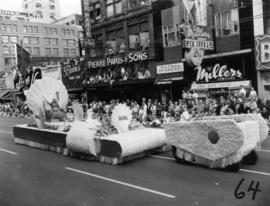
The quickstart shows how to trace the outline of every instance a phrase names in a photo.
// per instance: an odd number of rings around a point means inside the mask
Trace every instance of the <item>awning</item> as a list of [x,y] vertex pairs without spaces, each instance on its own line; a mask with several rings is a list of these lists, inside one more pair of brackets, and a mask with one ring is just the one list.
[[244,87],[250,87],[251,85],[251,84],[250,80],[243,80],[245,81],[240,81],[226,82],[208,83],[199,84],[195,83],[192,84],[191,89],[192,90],[203,90],[212,89],[223,88],[236,89],[240,88],[241,84]]
[[155,84],[158,85],[172,84],[174,80],[175,81],[183,80],[183,79],[182,75],[181,77],[176,77],[165,79],[156,79]]

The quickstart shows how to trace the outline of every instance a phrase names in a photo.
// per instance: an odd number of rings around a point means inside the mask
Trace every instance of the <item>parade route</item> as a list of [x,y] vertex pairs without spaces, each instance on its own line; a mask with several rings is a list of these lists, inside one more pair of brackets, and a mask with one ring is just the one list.
[[[270,199],[269,195],[270,191],[270,138],[263,143],[260,151],[258,151],[259,159],[256,165],[250,166],[244,165],[238,173],[234,173],[220,170],[212,170],[204,167],[178,164],[174,161],[170,152],[157,154],[116,166],[107,165],[99,162],[82,160],[47,151],[40,150],[16,144],[13,142],[12,126],[25,121],[12,118],[0,118],[0,206],[16,205],[21,206],[42,205],[46,206],[61,205],[103,205],[145,205],[162,206],[179,205],[183,206],[202,205],[226,205],[265,206],[269,205]],[[241,193],[245,194],[242,198],[236,194]]]

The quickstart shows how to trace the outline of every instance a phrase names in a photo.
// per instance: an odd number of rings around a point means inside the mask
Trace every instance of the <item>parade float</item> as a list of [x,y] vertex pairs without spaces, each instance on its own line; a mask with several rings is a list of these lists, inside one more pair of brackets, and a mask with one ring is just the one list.
[[147,128],[139,124],[135,126],[132,123],[132,116],[131,111],[125,104],[120,104],[115,106],[110,117],[106,118],[106,124],[96,118],[93,118],[94,114],[90,111],[87,118],[84,117],[81,105],[75,102],[68,111],[74,110],[73,118],[69,117],[65,112],[68,101],[68,94],[66,89],[61,80],[46,78],[36,81],[25,94],[27,105],[33,113],[31,120],[28,124],[14,126],[13,131],[15,139],[15,143],[21,144],[36,148],[54,151],[66,155],[92,160],[99,160],[102,162],[113,164],[118,164],[145,156],[163,147],[166,143],[166,139],[165,130],[160,128]]
[[232,171],[239,171],[241,163],[251,164],[255,164],[257,159],[256,148],[259,148],[262,141],[266,139],[268,135],[268,128],[267,123],[259,114],[245,114],[241,115],[215,116],[204,117],[199,120],[183,121],[171,123],[167,123],[165,127],[169,145],[172,145],[172,149],[173,155],[177,162],[185,164],[197,164],[207,166],[211,168],[223,168]]

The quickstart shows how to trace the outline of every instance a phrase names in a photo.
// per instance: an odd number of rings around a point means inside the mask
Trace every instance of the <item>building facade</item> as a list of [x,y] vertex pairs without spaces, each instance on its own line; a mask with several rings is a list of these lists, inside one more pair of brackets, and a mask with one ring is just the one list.
[[0,70],[10,69],[14,65],[15,59],[14,52],[9,43],[17,43],[29,52],[31,56],[32,64],[35,65],[41,65],[56,64],[61,61],[72,58],[75,58],[79,56],[78,32],[79,32],[77,27],[72,26],[49,24],[37,23],[17,20],[15,21],[8,19],[3,19],[0,21],[1,27],[0,56]]
[[60,10],[60,4],[59,0],[22,0],[22,2],[23,12],[32,14],[40,17],[35,20],[33,18],[33,21],[43,23],[51,23],[58,19],[60,19],[61,15]]
[[[90,90],[89,94],[95,93],[106,92],[108,98],[134,98],[138,99],[143,95],[154,98],[158,98],[159,93],[158,89],[155,85],[155,63],[162,60],[163,56],[161,22],[161,10],[169,6],[168,2],[164,1],[139,0],[134,1],[122,0],[102,0],[98,1],[88,0],[82,0],[82,11],[84,22],[85,39],[84,43],[86,66],[85,77],[86,89]],[[106,76],[112,76],[114,80],[113,83],[106,78]],[[101,81],[95,81],[100,75]]]

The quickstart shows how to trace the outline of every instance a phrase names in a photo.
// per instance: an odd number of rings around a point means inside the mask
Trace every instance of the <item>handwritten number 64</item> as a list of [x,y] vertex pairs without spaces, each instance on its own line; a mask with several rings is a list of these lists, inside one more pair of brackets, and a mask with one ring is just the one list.
[[[244,193],[246,192],[240,191],[239,190],[240,188],[245,179],[246,178],[242,178],[235,189],[234,194],[234,195],[236,199],[240,199],[244,198],[246,194]],[[257,183],[255,188],[253,187],[254,181],[252,180],[247,190],[247,192],[253,191],[252,200],[255,200],[256,194],[257,192],[261,192],[261,190],[259,188],[259,180]]]

